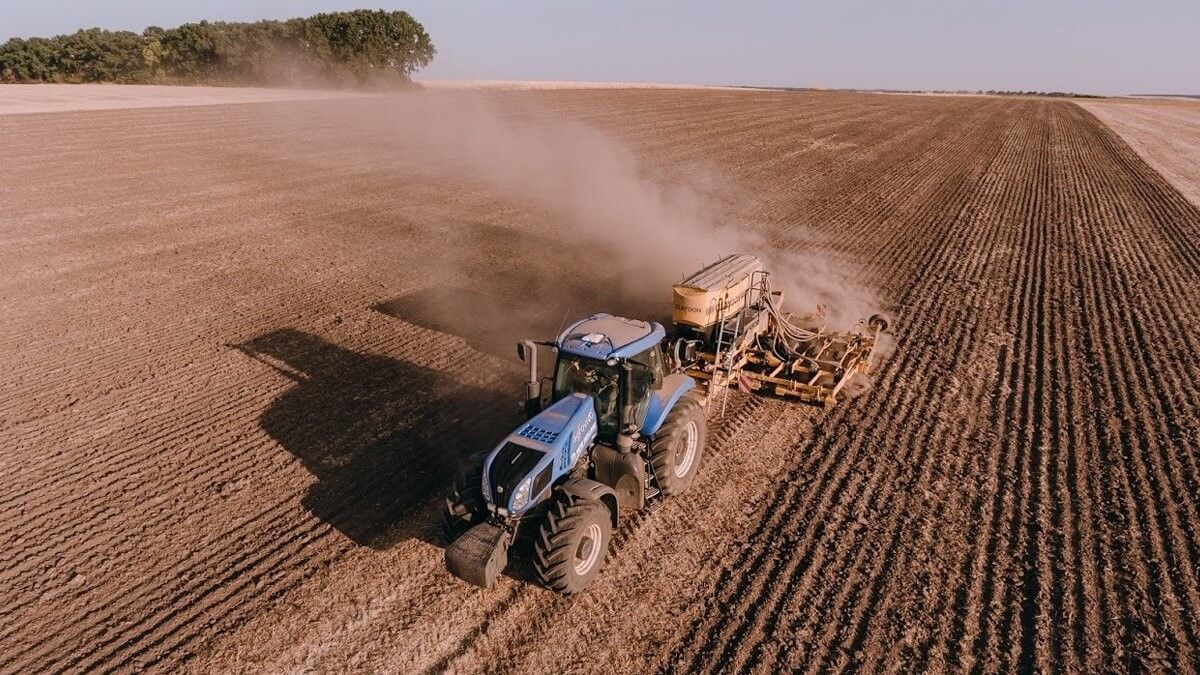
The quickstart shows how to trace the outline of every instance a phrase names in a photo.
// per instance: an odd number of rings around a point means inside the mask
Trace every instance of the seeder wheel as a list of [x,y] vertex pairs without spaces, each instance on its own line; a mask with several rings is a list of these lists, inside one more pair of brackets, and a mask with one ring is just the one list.
[[868,320],[868,327],[879,332],[885,332],[890,327],[891,319],[887,314],[873,314]]

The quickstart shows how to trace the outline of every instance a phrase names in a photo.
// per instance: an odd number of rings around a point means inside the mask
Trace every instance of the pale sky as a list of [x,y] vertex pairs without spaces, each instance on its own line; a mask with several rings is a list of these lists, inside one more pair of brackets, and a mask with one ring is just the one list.
[[0,41],[15,36],[51,35],[91,26],[139,31],[147,25],[173,26],[187,21],[280,18],[362,7],[407,10],[427,28],[439,53],[433,64],[419,75],[430,78],[591,80],[847,88],[1059,90],[1107,94],[1138,93],[1200,93],[1200,0],[1156,1],[911,0],[906,2],[737,2],[517,0],[425,0],[371,3],[337,0],[265,0],[251,4],[240,0],[61,0],[46,2],[0,0]]

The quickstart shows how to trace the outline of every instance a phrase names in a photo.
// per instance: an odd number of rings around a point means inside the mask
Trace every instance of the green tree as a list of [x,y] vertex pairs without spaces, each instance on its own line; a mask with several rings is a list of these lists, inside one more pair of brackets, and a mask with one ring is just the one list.
[[421,25],[405,11],[358,10],[356,11],[319,14],[300,20],[300,30],[304,46],[313,51],[325,63],[345,69],[362,81],[374,80],[382,76],[398,76],[405,80],[419,68],[428,65],[436,53],[430,37]]
[[26,40],[14,38],[0,46],[0,81],[11,82],[23,82],[48,81],[52,74],[51,62],[57,47],[51,41],[44,38],[33,38]]
[[150,26],[143,31],[142,36],[143,45],[142,50],[142,57],[148,81],[156,81],[162,78],[163,70],[163,62],[164,50],[161,39],[165,31],[159,26]]
[[329,83],[407,83],[412,73],[429,63],[437,52],[423,26],[404,11],[356,10],[288,20],[247,23],[201,21],[167,29],[151,25],[140,34],[91,28],[51,38],[12,39],[0,46],[0,80],[11,82],[145,82],[150,81],[236,83],[318,82]]

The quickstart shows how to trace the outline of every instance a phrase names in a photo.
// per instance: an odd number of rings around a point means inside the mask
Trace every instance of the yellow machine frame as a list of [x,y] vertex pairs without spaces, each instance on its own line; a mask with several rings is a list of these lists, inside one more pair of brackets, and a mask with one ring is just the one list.
[[[879,334],[889,326],[886,317],[875,315],[848,331],[827,331],[820,316],[812,315],[798,317],[779,312],[783,292],[770,290],[767,273],[755,257],[737,254],[725,257],[675,286],[675,327],[681,334],[695,336],[690,341],[696,348],[684,370],[710,394],[720,387],[725,395],[730,387],[794,398],[827,407],[836,404],[838,395],[855,374],[868,374]],[[705,313],[681,311],[680,298],[689,296],[707,305]],[[696,321],[701,316],[708,322]]]

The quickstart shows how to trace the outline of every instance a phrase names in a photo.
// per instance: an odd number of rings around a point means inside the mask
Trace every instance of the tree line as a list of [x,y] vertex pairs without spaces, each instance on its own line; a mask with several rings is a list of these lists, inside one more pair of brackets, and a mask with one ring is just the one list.
[[990,90],[977,92],[997,96],[1028,96],[1051,97],[1074,98],[1103,98],[1103,96],[1073,92],[1053,91],[1044,92],[1042,91],[999,90]]
[[37,82],[195,83],[218,84],[369,85],[407,83],[412,73],[429,64],[437,52],[423,26],[405,11],[357,10],[328,13],[282,21],[188,23],[168,30],[153,25],[140,33],[92,28],[49,38],[12,38],[0,46],[0,81],[12,83]]

